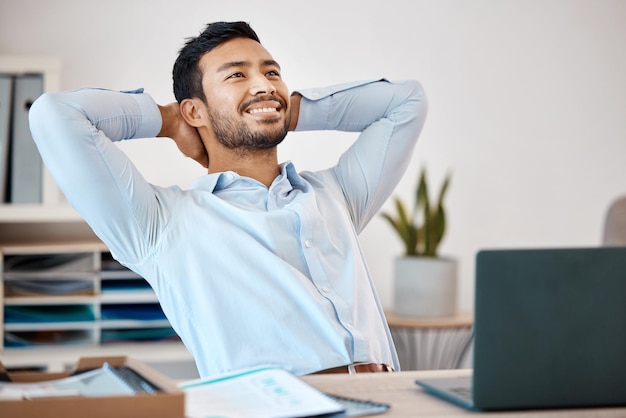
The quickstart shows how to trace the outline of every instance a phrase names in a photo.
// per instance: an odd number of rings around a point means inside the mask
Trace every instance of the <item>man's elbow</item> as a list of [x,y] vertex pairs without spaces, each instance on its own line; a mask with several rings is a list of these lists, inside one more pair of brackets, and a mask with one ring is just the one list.
[[37,144],[45,138],[52,137],[51,133],[58,132],[62,129],[63,122],[67,120],[70,115],[66,113],[75,111],[67,102],[67,93],[61,92],[46,92],[37,98],[30,107],[28,115],[29,119],[29,126],[34,140]]

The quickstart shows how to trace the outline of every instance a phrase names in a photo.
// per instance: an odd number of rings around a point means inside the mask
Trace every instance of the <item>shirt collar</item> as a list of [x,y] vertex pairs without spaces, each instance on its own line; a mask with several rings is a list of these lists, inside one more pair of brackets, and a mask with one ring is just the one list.
[[[208,174],[197,179],[192,184],[192,188],[211,192],[211,193],[226,189],[226,188],[235,187],[240,181],[244,181],[248,184],[256,181],[246,177],[243,177],[232,171],[215,173]],[[298,173],[294,165],[290,160],[280,165],[280,174],[274,181],[270,187],[274,187],[286,182],[291,185],[292,188],[306,191],[307,187],[306,183]]]
[[282,164],[281,169],[281,177],[286,178],[294,189],[299,189],[303,191],[303,192],[307,190],[307,184],[297,171],[294,164],[290,161],[286,161],[288,162]]

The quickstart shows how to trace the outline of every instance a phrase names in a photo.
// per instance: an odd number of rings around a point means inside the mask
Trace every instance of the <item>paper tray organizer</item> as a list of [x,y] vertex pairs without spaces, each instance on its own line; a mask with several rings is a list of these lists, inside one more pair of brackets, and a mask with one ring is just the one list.
[[49,373],[45,372],[9,372],[0,364],[0,372],[10,379],[11,383],[27,383],[42,382],[66,378],[81,372],[102,368],[107,363],[115,368],[126,367],[138,374],[158,389],[155,393],[140,393],[133,395],[69,396],[36,397],[28,399],[0,399],[0,418],[38,418],[44,416],[51,418],[106,418],[110,417],[125,418],[135,418],[141,416],[156,418],[184,418],[184,392],[170,379],[136,359],[128,356],[114,356],[112,357],[81,357],[72,369],[66,372]]

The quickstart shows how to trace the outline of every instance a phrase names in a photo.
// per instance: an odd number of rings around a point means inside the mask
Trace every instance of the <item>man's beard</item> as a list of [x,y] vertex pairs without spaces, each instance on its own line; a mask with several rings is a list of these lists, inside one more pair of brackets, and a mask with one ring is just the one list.
[[[287,134],[290,122],[289,117],[285,118],[284,126],[275,126],[268,130],[256,131],[252,131],[243,121],[222,113],[208,106],[208,111],[214,133],[218,141],[225,147],[232,150],[237,150],[243,153],[272,149],[283,141]],[[260,120],[258,124],[276,125],[275,119],[266,121]],[[240,108],[246,108],[250,103],[247,103]],[[285,104],[281,101],[281,105],[285,108]]]

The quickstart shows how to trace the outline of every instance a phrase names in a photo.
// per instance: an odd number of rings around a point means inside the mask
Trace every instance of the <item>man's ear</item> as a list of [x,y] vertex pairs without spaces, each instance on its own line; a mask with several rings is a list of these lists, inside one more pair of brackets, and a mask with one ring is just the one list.
[[197,128],[204,125],[206,122],[203,120],[204,110],[206,106],[204,104],[199,98],[188,98],[183,100],[180,104],[180,111],[182,116],[187,123],[192,126]]

